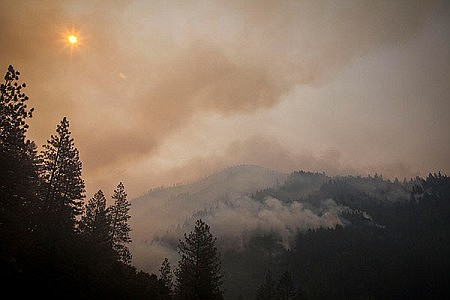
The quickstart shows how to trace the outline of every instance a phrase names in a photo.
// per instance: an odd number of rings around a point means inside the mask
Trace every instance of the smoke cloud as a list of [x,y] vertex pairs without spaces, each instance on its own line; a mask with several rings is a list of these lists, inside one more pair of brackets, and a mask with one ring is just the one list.
[[254,233],[265,234],[274,233],[281,236],[283,244],[288,248],[290,239],[297,233],[308,229],[321,227],[328,228],[334,228],[337,224],[342,224],[337,214],[342,208],[338,207],[334,201],[330,199],[323,202],[323,206],[320,211],[316,213],[312,210],[304,207],[304,204],[297,202],[286,204],[275,198],[270,197],[260,203],[248,198],[237,199],[228,203],[220,205],[206,219],[220,238],[220,239],[226,241],[228,247],[242,246],[245,241],[245,232],[249,235]]
[[[347,212],[348,208],[338,205],[331,199],[324,199],[311,203],[293,201],[288,203],[272,197],[267,197],[261,200],[256,200],[249,196],[254,192],[283,183],[287,176],[283,173],[275,172],[265,168],[246,165],[226,169],[193,183],[185,185],[176,185],[169,188],[158,188],[134,201],[131,211],[132,239],[131,249],[133,254],[133,264],[148,271],[156,271],[165,256],[175,262],[179,259],[176,252],[179,239],[192,230],[196,220],[200,218],[210,225],[213,234],[218,237],[218,244],[221,250],[230,249],[238,250],[246,247],[253,235],[275,235],[284,247],[289,248],[292,240],[297,233],[313,228],[333,228],[337,225],[342,223],[339,215],[343,212]],[[318,186],[305,191],[305,195],[316,190]]]
[[[290,242],[298,232],[316,228],[333,228],[337,225],[343,225],[338,215],[347,208],[338,205],[331,199],[324,200],[318,207],[305,207],[304,203],[297,202],[285,203],[273,197],[266,198],[262,203],[248,197],[236,197],[229,199],[216,199],[213,203],[205,204],[192,198],[186,199],[182,202],[177,201],[178,210],[166,216],[171,220],[179,220],[180,223],[173,223],[166,228],[153,233],[140,231],[134,234],[135,241],[133,243],[132,248],[134,255],[134,263],[140,267],[149,270],[156,270],[158,266],[165,257],[171,258],[174,262],[178,259],[176,251],[179,239],[183,239],[183,234],[192,230],[196,219],[200,218],[210,225],[213,234],[218,237],[218,245],[222,250],[227,249],[239,250],[246,246],[252,236],[257,235],[274,235],[280,238],[280,242],[285,248],[290,248]],[[169,202],[161,206],[172,206]],[[152,214],[146,217],[153,218]],[[183,212],[183,217],[178,213]]]
[[[107,189],[116,185],[119,180],[130,182],[132,196],[140,193],[172,172],[164,167],[162,149],[167,149],[186,127],[207,132],[207,127],[196,127],[204,116],[217,116],[215,126],[229,128],[232,118],[245,118],[273,110],[281,105],[294,103],[304,96],[294,97],[299,87],[325,88],[355,61],[388,48],[398,48],[422,36],[424,28],[444,5],[427,1],[343,1],[338,4],[334,1],[222,1],[205,2],[201,1],[56,1],[7,1],[0,3],[0,65],[4,70],[11,63],[21,72],[36,112],[31,125],[30,135],[42,145],[63,116],[69,117],[76,142],[81,152],[88,189]],[[345,163],[348,155],[345,146],[331,142],[322,147],[304,147],[298,151],[286,145],[290,140],[280,142],[289,152],[314,153],[319,148],[322,152],[333,149],[342,154]],[[203,155],[214,157],[224,153],[203,153],[186,151],[194,144],[189,140],[182,155],[174,151],[170,160],[188,166],[186,159],[200,159]],[[229,138],[220,143],[230,149],[250,138],[244,133],[255,129],[244,127],[237,131],[224,133]],[[73,29],[80,34],[80,45],[74,50],[64,44],[64,34]],[[261,159],[266,166],[273,160],[288,165],[277,150]],[[443,95],[436,98],[436,105],[448,112],[448,106],[442,103],[449,91],[446,87]],[[250,134],[273,140],[265,125],[261,130]],[[448,65],[437,64],[440,74],[448,77]],[[317,141],[309,133],[301,137],[312,144]],[[441,59],[449,45],[431,59]],[[157,170],[142,170],[142,166],[158,166]],[[424,166],[415,166],[411,172],[421,172]],[[436,139],[448,141],[441,131]],[[327,123],[335,127],[337,120],[328,119]],[[144,186],[131,183],[137,177]],[[211,169],[221,168],[210,160]],[[446,85],[439,84],[435,89],[442,90]],[[413,151],[410,156],[416,158],[419,153]],[[368,162],[356,162],[358,168]],[[320,144],[327,144],[325,134]],[[448,168],[448,161],[438,163]],[[439,116],[438,123],[447,122]],[[434,31],[439,36],[446,32]],[[389,165],[404,164],[396,161]],[[435,69],[426,72],[434,75]],[[198,134],[190,131],[187,136]]]

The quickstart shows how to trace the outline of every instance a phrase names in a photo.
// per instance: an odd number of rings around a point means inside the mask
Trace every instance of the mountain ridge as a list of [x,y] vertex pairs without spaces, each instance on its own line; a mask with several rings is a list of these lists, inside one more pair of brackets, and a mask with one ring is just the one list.
[[[225,179],[229,182],[237,183],[235,182],[251,175],[255,177],[255,185],[262,186],[256,189],[263,189],[261,188],[271,187],[273,183],[282,183],[287,178],[288,174],[260,166],[249,164],[243,164],[241,165],[236,165],[225,168],[212,173],[196,181],[184,184],[178,184],[171,186],[162,186],[150,189],[150,190],[142,195],[137,197],[132,200],[133,204],[146,200],[146,198],[154,196],[158,197],[165,196],[168,192],[177,193],[183,193],[189,191],[192,193],[192,190],[197,191],[202,187],[207,186],[219,181],[221,179]],[[247,187],[243,192],[253,192],[254,190],[253,186],[251,187]],[[269,181],[271,176],[276,180],[273,182]],[[236,187],[229,184],[228,187]],[[266,178],[262,178],[262,176],[267,176]]]
[[[154,238],[159,235],[164,235],[167,231],[183,224],[194,215],[202,210],[206,210],[232,199],[249,196],[253,192],[271,187],[284,182],[288,175],[284,173],[254,165],[240,165],[227,168],[209,175],[195,182],[187,184],[155,189],[137,198],[131,200],[130,219],[132,243],[130,247],[132,251],[135,264],[141,266],[148,266],[150,261],[157,261],[161,258],[149,258],[150,252],[157,253],[148,249]],[[149,268],[156,267],[152,264]]]

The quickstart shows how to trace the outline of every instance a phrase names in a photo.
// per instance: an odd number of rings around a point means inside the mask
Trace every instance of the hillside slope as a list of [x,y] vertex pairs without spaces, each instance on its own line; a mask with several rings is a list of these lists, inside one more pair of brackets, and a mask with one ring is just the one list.
[[130,225],[132,226],[132,238],[133,242],[130,248],[133,253],[133,261],[137,266],[150,270],[156,267],[163,255],[152,243],[155,236],[164,234],[169,231],[173,231],[177,226],[181,226],[196,212],[209,209],[220,203],[239,197],[249,195],[253,192],[283,183],[287,176],[286,174],[261,167],[252,165],[241,165],[239,166],[231,167],[206,177],[194,183],[164,188],[155,189],[140,197],[132,200]]

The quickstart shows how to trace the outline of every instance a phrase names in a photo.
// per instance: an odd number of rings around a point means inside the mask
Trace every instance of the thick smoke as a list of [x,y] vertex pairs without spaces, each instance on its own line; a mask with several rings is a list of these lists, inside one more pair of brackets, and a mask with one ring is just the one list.
[[200,218],[209,224],[214,235],[218,237],[219,246],[222,250],[231,248],[236,250],[246,246],[253,235],[275,235],[284,247],[289,248],[292,238],[298,233],[308,229],[321,227],[332,228],[342,223],[339,215],[348,208],[336,204],[332,199],[325,199],[318,201],[313,205],[294,201],[287,203],[272,197],[268,197],[260,201],[249,196],[254,192],[268,187],[283,183],[286,178],[285,174],[254,166],[240,166],[227,169],[219,173],[214,174],[192,184],[175,186],[170,188],[155,189],[148,194],[133,201],[131,213],[132,236],[133,242],[131,247],[136,265],[147,270],[156,270],[165,256],[176,261],[177,257],[176,250],[179,239],[192,230],[196,220]]
[[[151,270],[156,268],[165,257],[177,260],[176,248],[178,240],[182,238],[184,233],[191,231],[196,219],[201,218],[211,226],[212,231],[218,238],[218,243],[221,250],[230,249],[238,250],[246,246],[252,236],[257,235],[276,235],[284,247],[289,248],[290,242],[297,233],[316,228],[333,228],[337,225],[343,225],[338,214],[348,209],[338,205],[331,199],[323,200],[319,208],[309,208],[299,202],[285,203],[271,196],[260,202],[248,197],[238,197],[233,199],[218,201],[211,205],[204,206],[191,215],[186,214],[183,223],[173,224],[164,231],[156,232],[153,237],[147,235],[149,239],[135,241],[133,245],[133,252],[135,256],[135,263],[140,267]],[[182,211],[188,212],[193,207],[178,203],[178,208]],[[171,220],[177,219],[173,216]]]
[[[205,218],[220,238],[228,246],[236,248],[245,244],[245,234],[250,235],[255,233],[262,234],[266,234],[274,233],[280,237],[284,246],[289,247],[289,241],[296,233],[311,229],[322,227],[327,228],[332,228],[341,223],[338,214],[343,208],[339,207],[333,200],[329,199],[324,202],[320,211],[315,212],[310,208],[306,208],[301,202],[284,203],[276,198],[270,197],[266,198],[263,202],[257,202],[250,198],[243,197],[243,198],[221,204],[207,216]],[[238,241],[234,240],[239,237]]]
[[[429,12],[429,3],[424,1],[345,1],[338,4],[334,1],[244,1],[216,1],[206,3],[202,1],[88,1],[7,1],[0,3],[0,65],[3,69],[9,64],[14,64],[24,75],[30,89],[31,105],[37,108],[30,132],[39,144],[43,144],[61,117],[67,115],[73,123],[73,132],[83,160],[88,184],[98,187],[113,186],[141,164],[143,160],[156,156],[161,146],[171,136],[194,121],[198,114],[207,113],[228,116],[247,114],[270,108],[279,103],[295,86],[317,86],[332,80],[338,72],[353,60],[384,46],[400,43],[414,37],[420,29]],[[63,44],[63,34],[73,27],[80,32],[81,46],[73,51]],[[154,176],[149,170],[133,177]]]

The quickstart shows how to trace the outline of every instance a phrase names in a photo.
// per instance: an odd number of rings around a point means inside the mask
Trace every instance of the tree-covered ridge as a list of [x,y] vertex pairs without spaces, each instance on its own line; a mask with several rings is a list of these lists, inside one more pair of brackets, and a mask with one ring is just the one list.
[[[275,233],[269,234],[253,234],[247,247],[241,251],[228,250],[224,255],[225,272],[231,274],[225,282],[225,287],[233,291],[231,296],[237,299],[240,293],[246,298],[255,296],[259,299],[263,299],[258,292],[267,287],[267,279],[264,275],[267,269],[271,269],[273,278],[280,278],[287,270],[291,276],[295,287],[301,288],[303,298],[311,299],[444,299],[450,295],[448,270],[450,266],[448,254],[450,250],[450,178],[443,174],[430,174],[425,178],[415,178],[408,181],[387,180],[379,176],[325,178],[321,186],[314,193],[294,201],[307,201],[312,207],[321,197],[330,197],[339,204],[350,208],[342,211],[339,216],[343,223],[333,228],[318,228],[298,233],[287,249],[283,244],[281,237]],[[317,178],[318,174],[295,172],[284,185],[262,191],[255,194],[277,195],[281,201],[292,201],[289,197],[300,194],[301,183],[297,192],[294,187],[297,175]],[[277,280],[273,279],[272,291],[275,291]],[[277,295],[267,299],[280,299]],[[244,285],[240,282],[250,282],[250,285]]]
[[404,179],[401,182],[397,179],[393,180],[385,179],[380,175],[376,174],[373,176],[329,176],[324,173],[317,173],[302,171],[295,171],[290,174],[287,179],[282,185],[261,190],[254,193],[253,198],[260,201],[269,196],[288,202],[295,201],[312,202],[316,199],[329,197],[334,199],[341,196],[347,198],[350,196],[371,199],[375,198],[380,201],[401,201],[408,200],[411,189],[421,179],[417,178],[408,180]]
[[282,200],[287,203],[294,201],[303,200],[307,198],[311,195],[318,191],[324,182],[328,181],[331,178],[323,173],[316,173],[301,171],[296,171],[291,173],[283,184],[255,192],[253,196],[254,200],[262,201],[269,196]]

